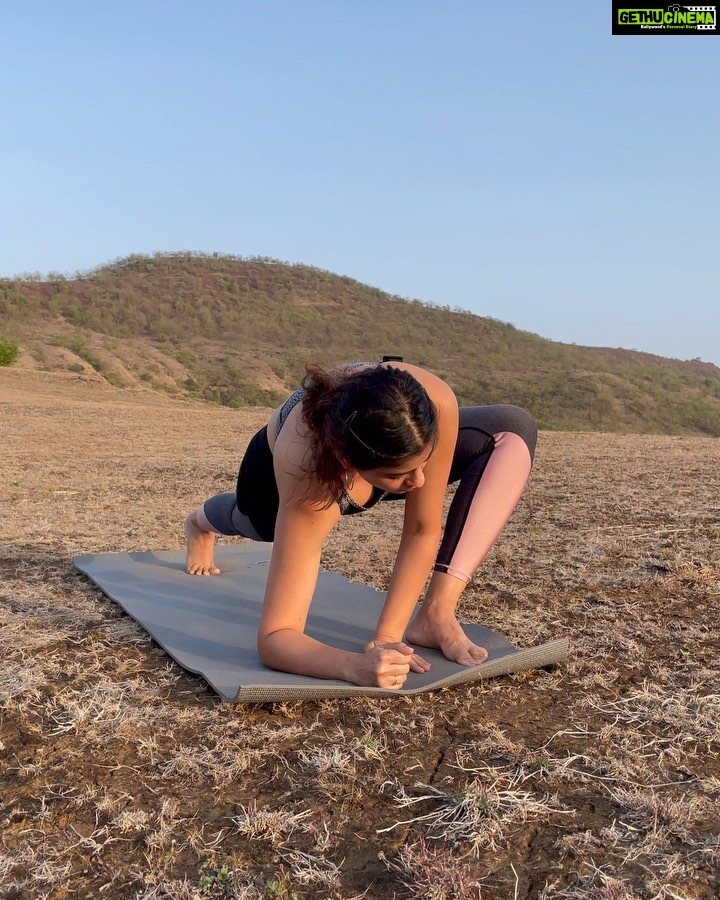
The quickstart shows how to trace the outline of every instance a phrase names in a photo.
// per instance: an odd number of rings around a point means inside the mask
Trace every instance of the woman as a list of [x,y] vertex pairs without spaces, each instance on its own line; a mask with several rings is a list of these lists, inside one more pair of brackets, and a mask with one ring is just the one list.
[[[240,469],[237,491],[212,497],[186,519],[189,575],[218,575],[213,559],[214,534],[227,534],[274,542],[258,636],[259,658],[270,668],[326,679],[342,679],[360,685],[400,689],[410,672],[427,672],[428,663],[407,644],[437,648],[450,660],[468,666],[482,662],[488,653],[467,639],[454,613],[463,589],[494,542],[520,498],[530,472],[537,435],[536,425],[524,411],[510,405],[460,408],[450,387],[434,374],[408,363],[354,363],[329,371],[308,365],[305,382],[271,417],[250,443]],[[323,542],[342,515],[353,514],[390,499],[405,499],[402,534],[386,600],[372,639],[361,654],[332,648],[303,633],[317,579]],[[442,534],[443,501],[447,484],[460,481]],[[418,614],[410,621],[433,564],[434,571]]]

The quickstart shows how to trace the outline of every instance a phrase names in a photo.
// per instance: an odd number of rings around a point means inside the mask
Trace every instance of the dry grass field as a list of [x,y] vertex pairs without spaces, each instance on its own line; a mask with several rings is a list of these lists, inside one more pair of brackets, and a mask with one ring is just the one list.
[[[720,440],[544,432],[531,484],[516,514],[466,595],[461,617],[486,623],[522,645],[569,634],[574,648],[568,665],[416,697],[239,706],[224,704],[198,678],[185,674],[70,563],[77,553],[179,548],[185,511],[215,491],[232,488],[243,444],[263,419],[263,410],[236,410],[139,391],[121,391],[85,376],[0,369],[0,433],[2,437],[0,560],[0,895],[4,898],[174,898],[343,898],[441,900],[710,900],[720,895],[720,667],[717,628],[720,617]],[[385,587],[399,531],[399,503],[342,522],[326,550],[324,565],[350,578]]]

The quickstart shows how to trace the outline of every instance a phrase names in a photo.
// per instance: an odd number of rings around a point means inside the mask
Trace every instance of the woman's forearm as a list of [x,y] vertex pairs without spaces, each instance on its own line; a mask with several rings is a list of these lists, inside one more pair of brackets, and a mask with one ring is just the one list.
[[258,651],[261,661],[270,668],[291,673],[326,679],[338,679],[353,682],[355,673],[353,664],[358,654],[331,647],[316,640],[303,633],[290,629],[281,629],[272,633],[258,636]]
[[383,640],[400,641],[409,622],[436,556],[440,538],[440,532],[423,532],[403,535],[398,552],[389,587],[386,600],[375,630],[375,640]]
[[[363,652],[344,651],[328,646],[292,629],[282,629],[258,637],[258,647],[262,661],[269,667],[283,671],[325,679],[340,679],[354,684],[396,690],[403,685],[410,669],[412,651],[406,648],[368,648]],[[416,667],[412,671],[421,671]]]

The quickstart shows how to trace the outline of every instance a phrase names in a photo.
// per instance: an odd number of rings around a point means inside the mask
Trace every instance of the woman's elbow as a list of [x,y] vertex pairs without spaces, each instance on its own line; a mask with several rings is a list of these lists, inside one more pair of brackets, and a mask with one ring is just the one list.
[[280,629],[270,632],[258,631],[256,643],[259,658],[261,662],[269,668],[279,669],[283,669],[283,660],[289,649],[287,638],[287,629]]
[[439,518],[427,519],[417,519],[405,525],[403,536],[408,538],[422,540],[431,543],[439,540],[442,534],[442,523]]
[[268,633],[259,631],[257,635],[256,643],[258,655],[261,662],[268,667],[272,667],[272,663],[275,656],[273,652],[273,633]]

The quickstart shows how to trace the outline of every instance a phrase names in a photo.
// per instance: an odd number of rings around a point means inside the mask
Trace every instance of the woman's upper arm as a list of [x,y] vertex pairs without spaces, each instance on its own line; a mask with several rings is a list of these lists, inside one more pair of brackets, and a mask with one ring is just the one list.
[[409,518],[416,523],[416,527],[437,529],[441,527],[443,503],[457,440],[459,423],[459,413],[457,400],[451,388],[443,381],[430,373],[424,372],[421,381],[437,409],[438,421],[438,442],[424,470],[425,482],[422,488],[409,493],[406,499],[406,522]]
[[323,510],[301,502],[284,502],[282,492],[259,630],[259,639],[279,630],[286,629],[303,632],[317,580],[322,548],[325,539],[336,523],[340,514],[336,504]]

